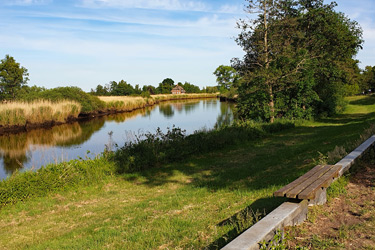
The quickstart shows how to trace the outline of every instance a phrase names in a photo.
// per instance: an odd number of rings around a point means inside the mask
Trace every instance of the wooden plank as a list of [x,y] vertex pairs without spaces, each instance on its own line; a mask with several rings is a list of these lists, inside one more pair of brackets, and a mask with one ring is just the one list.
[[315,197],[316,191],[320,188],[324,187],[328,187],[333,181],[335,177],[338,177],[339,173],[340,170],[342,166],[336,165],[334,165],[323,175],[315,181],[298,195],[298,199],[314,199]]
[[332,166],[328,165],[326,165],[318,171],[303,182],[299,184],[292,189],[290,190],[286,193],[286,197],[291,198],[297,198],[297,195],[300,193],[313,183],[319,178],[323,175],[328,171],[330,170]]
[[308,179],[317,172],[324,168],[324,165],[318,165],[294,181],[283,187],[275,192],[274,191],[274,196],[280,197],[284,197],[287,192],[292,189],[296,186],[302,183]]

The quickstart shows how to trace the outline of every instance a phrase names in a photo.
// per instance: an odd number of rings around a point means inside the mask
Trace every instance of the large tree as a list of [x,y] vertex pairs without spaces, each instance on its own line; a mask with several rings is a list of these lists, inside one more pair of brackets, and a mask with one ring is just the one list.
[[303,118],[310,116],[315,112],[334,111],[339,104],[345,76],[343,66],[348,66],[361,44],[361,30],[356,23],[351,21],[342,14],[334,11],[335,4],[324,5],[322,0],[248,0],[249,4],[247,9],[249,13],[259,13],[258,17],[251,20],[241,20],[237,26],[242,30],[236,40],[246,53],[243,59],[234,59],[231,64],[239,71],[243,78],[243,82],[239,91],[239,100],[238,107],[239,115],[244,118],[257,119],[273,122],[275,118],[282,116]]
[[167,78],[163,80],[156,89],[158,94],[170,94],[172,89],[174,86],[174,80],[171,79],[171,78]]
[[366,66],[361,78],[362,82],[361,88],[360,90],[365,92],[369,90],[367,89],[371,89],[373,92],[375,88],[375,66]]
[[17,91],[19,91],[23,85],[25,85],[29,79],[28,76],[29,75],[26,68],[20,66],[20,64],[16,62],[14,58],[8,55],[6,55],[4,59],[1,60],[0,67],[0,97],[2,100],[6,99],[7,100],[12,99],[13,101],[16,97]]
[[238,87],[240,81],[240,77],[238,73],[234,68],[230,66],[220,65],[213,73],[217,78],[217,82],[221,92],[228,90],[233,86]]

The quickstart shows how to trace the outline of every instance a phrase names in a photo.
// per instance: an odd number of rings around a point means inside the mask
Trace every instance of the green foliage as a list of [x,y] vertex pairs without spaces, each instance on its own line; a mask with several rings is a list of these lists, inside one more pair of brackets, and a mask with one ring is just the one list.
[[41,197],[57,191],[70,189],[82,185],[87,185],[104,180],[106,176],[110,176],[114,173],[113,164],[111,164],[103,157],[103,158],[81,160],[75,160],[58,164],[53,164],[43,167],[35,172],[30,171],[19,173],[15,173],[7,179],[0,182],[0,205],[2,206],[20,201],[23,201],[32,197]]
[[179,85],[181,85],[187,94],[188,93],[200,93],[202,92],[199,87],[188,82],[186,82],[183,84],[179,83]]
[[150,85],[145,85],[144,87],[143,85],[142,92],[147,92],[151,95],[153,95],[157,93],[156,88],[154,86]]
[[287,128],[295,127],[293,123],[288,121],[278,121],[273,124],[267,124],[248,122],[238,122],[231,126],[225,126],[217,130],[209,131],[196,131],[193,135],[186,136],[184,131],[179,128],[168,129],[167,133],[164,133],[158,128],[155,134],[149,133],[142,134],[137,136],[134,142],[128,142],[114,153],[114,157],[119,173],[140,171],[154,167],[162,163],[172,162],[182,160],[187,157],[192,155],[196,155],[214,150],[222,149],[227,146],[261,137],[267,134],[277,132]]
[[118,83],[117,83],[114,81],[110,82],[110,92],[109,90],[110,95],[117,96],[124,96],[135,94],[135,90],[132,85],[128,84],[126,81],[122,80]]
[[360,90],[367,93],[368,89],[370,89],[375,90],[375,66],[371,67],[372,66],[366,66],[364,71],[362,75],[362,85],[360,86]]
[[286,242],[286,241],[281,230],[277,230],[277,231],[274,236],[273,239],[268,242],[262,241],[264,242],[259,243],[260,247],[261,250],[280,250],[287,249]]
[[174,85],[174,81],[170,78],[167,78],[163,80],[156,89],[158,95],[159,94],[171,94],[171,91]]
[[239,90],[239,102],[238,109],[240,117],[247,119],[273,121],[275,117],[300,118],[309,118],[316,115],[331,115],[342,111],[346,104],[343,100],[344,96],[358,91],[360,84],[358,61],[352,59],[361,47],[362,41],[362,31],[357,22],[352,21],[343,14],[334,10],[335,4],[324,4],[322,0],[307,1],[301,0],[279,0],[275,1],[257,0],[249,0],[247,11],[250,13],[259,11],[261,15],[251,21],[241,20],[237,26],[242,30],[236,40],[246,53],[243,59],[232,59],[233,67],[238,70],[243,80]]
[[[112,81],[104,86],[98,85],[94,91],[92,88],[91,92],[93,95],[100,96],[126,96],[130,95],[139,96],[139,95],[144,96],[146,92],[150,95],[161,94],[171,94],[171,91],[174,86],[174,81],[170,78],[166,78],[161,82],[157,88],[151,85],[144,85],[141,89],[137,83],[134,87],[130,84],[123,80],[119,82]],[[183,83],[185,84],[179,83],[178,84],[183,87],[186,93],[200,93],[202,92],[199,87],[192,84],[188,82]]]
[[215,93],[219,92],[219,91],[218,87],[214,86],[208,86],[202,90],[202,92],[209,93]]
[[18,91],[20,90],[22,86],[26,84],[28,80],[28,73],[26,68],[20,66],[20,64],[16,62],[14,58],[8,55],[6,55],[4,59],[1,60],[0,67],[0,100],[4,100],[15,99]]
[[217,81],[219,88],[220,86],[220,92],[224,92],[229,90],[233,87],[235,88],[239,86],[240,84],[240,76],[236,70],[232,67],[230,66],[220,65],[213,73],[217,78],[216,82]]
[[105,108],[105,103],[97,97],[87,93],[77,87],[60,87],[52,89],[47,89],[35,87],[25,88],[22,92],[19,99],[26,101],[30,101],[42,99],[50,100],[54,102],[65,100],[71,100],[76,101],[82,105],[81,113],[85,113],[96,112],[101,110]]
[[91,93],[98,96],[106,96],[110,95],[109,88],[108,90],[107,86],[103,86],[99,84],[99,86],[98,84],[95,91],[93,90],[92,89]]

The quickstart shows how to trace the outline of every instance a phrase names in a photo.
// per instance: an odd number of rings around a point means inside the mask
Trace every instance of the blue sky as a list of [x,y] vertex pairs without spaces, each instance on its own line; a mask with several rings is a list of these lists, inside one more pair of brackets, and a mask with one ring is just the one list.
[[[212,73],[221,64],[230,65],[230,58],[243,56],[242,52],[233,39],[239,32],[236,28],[236,20],[244,17],[244,0],[0,0],[0,59],[9,54],[29,70],[30,78],[29,85],[44,86],[48,88],[60,86],[78,86],[87,91],[99,84],[105,84],[113,80],[118,81],[122,79],[133,85],[138,84],[143,85],[150,84],[155,86],[165,78],[169,77],[176,81],[190,82],[201,87],[215,85],[215,78]],[[338,5],[337,9],[360,23],[364,31],[364,48],[357,57],[361,62],[360,66],[375,65],[375,0],[337,0]]]

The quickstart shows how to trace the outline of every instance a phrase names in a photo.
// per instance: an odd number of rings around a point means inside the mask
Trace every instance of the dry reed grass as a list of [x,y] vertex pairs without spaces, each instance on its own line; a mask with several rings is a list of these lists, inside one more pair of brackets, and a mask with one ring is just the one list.
[[153,105],[160,102],[164,101],[173,100],[192,99],[205,98],[212,98],[217,96],[217,94],[209,94],[203,93],[201,94],[183,94],[175,95],[169,94],[153,95],[149,98],[145,98],[138,96],[99,96],[99,99],[105,102],[108,111],[131,111]]
[[17,126],[23,126],[27,124],[41,124],[47,122],[66,122],[70,118],[77,118],[81,110],[81,106],[79,103],[72,101],[65,101],[53,102],[46,100],[38,100],[40,101],[26,102],[13,102],[4,104],[0,104],[0,126],[6,127]]
[[149,99],[141,97],[123,96],[99,96],[99,99],[105,102],[106,104],[106,108],[110,111],[130,111],[148,106],[153,104]]

